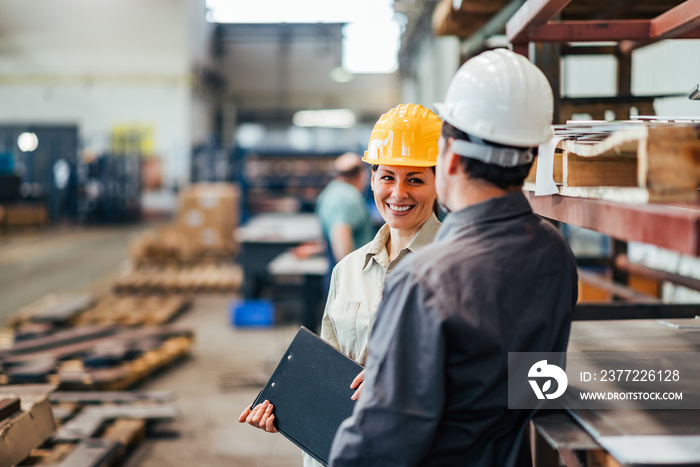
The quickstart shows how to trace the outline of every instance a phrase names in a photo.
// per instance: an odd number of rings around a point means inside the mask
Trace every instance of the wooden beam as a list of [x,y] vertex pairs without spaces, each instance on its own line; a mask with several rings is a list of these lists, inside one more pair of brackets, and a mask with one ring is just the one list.
[[700,28],[700,0],[688,0],[651,20],[651,37],[658,39],[677,37],[680,35],[694,31]]
[[529,36],[529,40],[535,42],[601,42],[627,40],[640,40],[649,39],[651,32],[651,20],[616,20],[612,21],[598,20],[589,20],[585,21],[550,21]]
[[529,54],[529,45],[526,41],[522,43],[511,43],[510,45],[510,49],[514,52],[523,56],[529,59],[530,59]]
[[525,195],[528,199],[535,213],[562,222],[597,231],[621,240],[652,244],[685,254],[700,256],[700,210],[696,203],[669,205],[647,204],[638,205],[590,199],[575,198],[556,195],[546,196],[535,196],[533,192],[525,191]]
[[673,273],[653,268],[640,264],[631,262],[626,255],[618,255],[615,259],[615,267],[653,280],[662,282],[666,281],[692,289],[700,291],[700,280],[694,278]]
[[513,16],[506,25],[506,35],[510,43],[515,43],[528,42],[531,34],[554,17],[569,4],[572,0],[528,0]]
[[637,186],[637,159],[623,156],[617,157],[586,158],[564,152],[562,178],[564,186]]
[[580,280],[596,287],[607,291],[614,295],[629,301],[636,303],[657,304],[662,302],[657,298],[641,293],[626,286],[612,282],[612,281],[598,274],[592,273],[579,269],[578,274]]

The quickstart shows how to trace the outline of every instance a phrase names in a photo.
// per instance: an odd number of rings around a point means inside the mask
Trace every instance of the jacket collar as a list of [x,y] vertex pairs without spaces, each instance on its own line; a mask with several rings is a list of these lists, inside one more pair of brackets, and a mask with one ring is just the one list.
[[533,212],[522,191],[518,191],[513,193],[509,193],[502,196],[496,197],[451,213],[446,217],[435,239],[436,240],[442,239],[456,231],[472,225],[496,221],[528,214]]

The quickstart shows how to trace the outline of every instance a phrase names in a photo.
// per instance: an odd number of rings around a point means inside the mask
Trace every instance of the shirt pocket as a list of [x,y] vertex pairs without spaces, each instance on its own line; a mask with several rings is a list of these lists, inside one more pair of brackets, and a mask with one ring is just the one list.
[[361,305],[360,301],[352,301],[336,300],[331,305],[329,309],[329,316],[333,324],[341,351],[350,357],[355,359],[359,350],[358,345],[356,329],[356,323]]

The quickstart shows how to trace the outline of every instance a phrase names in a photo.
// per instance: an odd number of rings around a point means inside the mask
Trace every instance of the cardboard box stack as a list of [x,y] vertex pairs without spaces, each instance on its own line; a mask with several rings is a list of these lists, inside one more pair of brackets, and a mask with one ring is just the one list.
[[231,256],[237,252],[237,245],[234,238],[234,233],[239,221],[239,190],[236,185],[228,183],[204,183],[190,185],[180,191],[175,222],[157,229],[144,232],[139,238],[132,241],[129,247],[132,263],[137,268],[153,264],[168,265],[176,264],[180,265],[197,263],[201,260],[220,259]]
[[237,248],[233,234],[239,220],[239,191],[236,185],[228,183],[199,183],[182,189],[179,196],[179,203],[176,222],[177,229],[193,242],[195,251],[203,253],[235,252]]

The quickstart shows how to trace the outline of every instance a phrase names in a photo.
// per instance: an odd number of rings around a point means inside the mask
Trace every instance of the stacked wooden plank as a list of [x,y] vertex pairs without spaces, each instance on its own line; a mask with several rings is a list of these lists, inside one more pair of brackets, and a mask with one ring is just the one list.
[[224,264],[219,264],[175,267],[152,267],[139,269],[117,279],[114,284],[114,290],[118,292],[233,292],[240,290],[243,280],[243,273],[238,265]]
[[17,341],[9,348],[0,351],[0,383],[13,384],[50,382],[58,384],[62,388],[109,390],[125,389],[145,379],[156,372],[188,355],[193,345],[193,334],[191,330],[164,325],[135,328],[120,326],[87,326],[58,330],[36,337]]
[[[562,196],[593,198],[632,203],[663,202],[694,202],[697,198],[697,189],[700,178],[700,124],[694,122],[664,121],[653,121],[607,122],[571,122],[556,128],[556,135],[563,139],[558,146],[561,152],[555,153],[553,177]],[[537,169],[535,164],[524,188],[531,191],[535,190]]]
[[177,408],[165,402],[172,400],[172,395],[164,391],[137,391],[133,392],[55,392],[50,397],[58,429],[43,445],[33,450],[19,465],[55,465],[75,467],[84,467],[104,465],[122,465],[126,453],[136,446],[145,438],[146,426],[159,422],[175,420],[179,414]]

